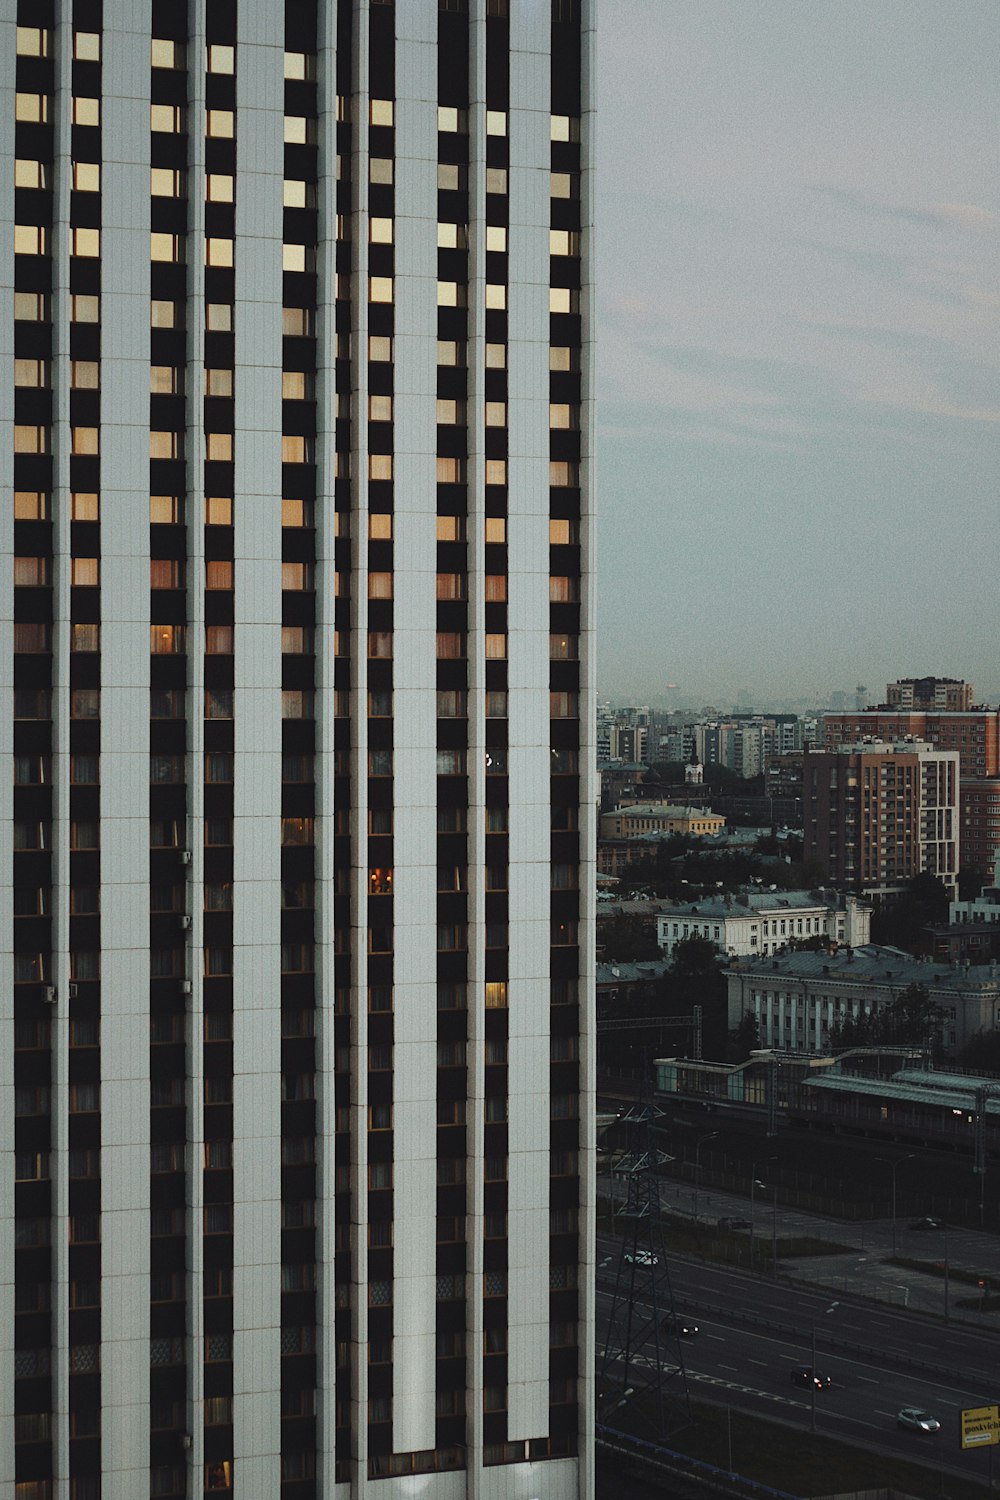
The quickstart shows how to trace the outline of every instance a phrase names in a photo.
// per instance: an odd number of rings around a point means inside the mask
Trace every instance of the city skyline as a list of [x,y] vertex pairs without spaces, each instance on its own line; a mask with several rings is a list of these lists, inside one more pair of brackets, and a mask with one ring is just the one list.
[[996,7],[973,3],[945,10],[927,0],[813,9],[775,0],[766,7],[663,6],[644,1],[602,16],[599,43],[601,103],[599,285],[599,689],[647,700],[675,681],[678,697],[729,704],[751,682],[756,702],[807,697],[817,684],[848,690],[914,671],[964,675],[985,695],[998,681],[988,648],[996,618],[991,581],[969,562],[997,541],[996,263],[997,213],[993,61],[999,39]]

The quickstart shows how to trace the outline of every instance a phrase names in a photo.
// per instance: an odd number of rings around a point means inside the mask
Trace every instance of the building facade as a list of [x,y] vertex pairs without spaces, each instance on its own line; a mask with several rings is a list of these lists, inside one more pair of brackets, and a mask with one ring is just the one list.
[[717,834],[725,828],[725,818],[705,808],[681,806],[661,803],[638,803],[632,806],[619,807],[601,815],[600,823],[600,839],[633,838],[653,833],[695,835]]
[[959,792],[963,864],[988,878],[1000,849],[1000,709],[992,707],[938,708],[909,708],[883,705],[857,714],[827,714],[823,719],[824,743],[829,747],[843,742],[852,743],[864,738],[890,740],[911,737],[928,742],[940,750],[954,751],[960,758],[960,783]]
[[9,2],[0,29],[3,100],[3,458],[2,719],[15,782],[1,849],[0,1130],[6,1173],[0,1228],[0,1489],[20,1500],[117,1500],[226,1491],[247,1500],[324,1496],[579,1497],[591,1494],[594,707],[591,649],[591,4],[343,0]]
[[952,894],[956,894],[959,863],[958,756],[917,741],[883,743],[875,741],[805,751],[803,781],[804,855],[821,863],[825,874],[838,889],[883,896],[898,894],[915,875],[926,872],[937,876]]
[[829,1050],[831,1028],[838,1022],[855,1021],[896,1001],[912,985],[925,986],[931,1004],[941,1009],[935,1036],[947,1053],[959,1051],[977,1034],[1000,1027],[1000,981],[995,970],[963,968],[914,959],[899,950],[873,946],[832,954],[794,952],[736,962],[726,970],[729,1028],[734,1031],[748,1012],[755,1018],[760,1046],[788,1051],[821,1052]]
[[715,944],[723,955],[765,955],[785,949],[790,943],[822,938],[835,945],[859,946],[869,943],[871,908],[855,896],[841,897],[836,891],[786,892],[754,891],[669,907],[661,906],[657,921],[657,942],[663,953],[670,957],[678,943],[697,935]]
[[886,685],[886,704],[891,707],[920,710],[965,711],[972,709],[974,701],[974,687],[962,680],[947,678],[926,677],[918,679],[900,679]]

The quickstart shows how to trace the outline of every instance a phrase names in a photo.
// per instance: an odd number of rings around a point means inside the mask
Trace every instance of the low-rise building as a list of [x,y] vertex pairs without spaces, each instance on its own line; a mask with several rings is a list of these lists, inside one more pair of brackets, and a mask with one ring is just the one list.
[[787,1050],[823,1051],[829,1049],[831,1028],[838,1022],[857,1019],[892,1004],[913,984],[925,986],[931,1003],[943,1012],[938,1038],[946,1053],[956,1053],[978,1034],[1000,1027],[1000,980],[996,968],[965,968],[919,960],[897,949],[873,945],[831,953],[794,951],[735,961],[726,969],[729,1029],[734,1031],[748,1013],[755,1017],[760,1045]]
[[660,803],[644,803],[631,806],[620,806],[601,816],[599,838],[632,838],[651,833],[700,835],[719,833],[725,826],[725,818],[704,808]]
[[771,892],[757,890],[733,895],[717,896],[661,910],[657,923],[657,943],[665,955],[671,956],[677,944],[696,934],[714,943],[722,953],[735,956],[778,953],[792,942],[821,937],[833,944],[859,946],[869,943],[871,908],[852,894],[845,897],[832,890]]

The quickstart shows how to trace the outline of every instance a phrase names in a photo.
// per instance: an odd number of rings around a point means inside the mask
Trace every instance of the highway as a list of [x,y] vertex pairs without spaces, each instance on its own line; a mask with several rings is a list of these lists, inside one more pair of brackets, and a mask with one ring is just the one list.
[[[989,1452],[960,1450],[960,1410],[995,1403],[1000,1397],[1000,1343],[993,1333],[935,1323],[894,1309],[874,1308],[820,1291],[801,1289],[714,1267],[671,1258],[669,1265],[675,1308],[699,1323],[700,1334],[680,1345],[692,1399],[710,1400],[809,1431],[811,1416],[809,1391],[790,1382],[794,1366],[810,1366],[813,1322],[816,1326],[817,1368],[832,1379],[832,1386],[816,1395],[816,1425],[818,1433],[867,1449],[927,1464],[945,1473],[987,1482]],[[617,1261],[617,1241],[602,1235],[598,1242],[598,1261],[612,1260],[598,1272],[598,1351],[611,1307]],[[941,1421],[940,1433],[925,1434],[898,1429],[895,1414],[904,1406],[925,1407]],[[672,1343],[667,1354],[674,1359],[679,1345]]]

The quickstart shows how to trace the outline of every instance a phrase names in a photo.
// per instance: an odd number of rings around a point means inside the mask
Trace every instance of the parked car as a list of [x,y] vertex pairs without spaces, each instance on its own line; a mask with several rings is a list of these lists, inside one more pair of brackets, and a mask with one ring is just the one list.
[[934,1433],[940,1430],[940,1423],[938,1419],[925,1410],[913,1407],[908,1407],[900,1410],[897,1415],[897,1426],[905,1429],[928,1433]]
[[658,1265],[658,1257],[650,1251],[644,1249],[640,1249],[633,1253],[627,1251],[624,1258],[627,1263],[648,1267]]
[[790,1373],[791,1383],[807,1387],[813,1387],[818,1390],[828,1389],[832,1384],[831,1376],[818,1371],[814,1371],[809,1367],[796,1367]]
[[745,1219],[727,1216],[718,1219],[717,1223],[720,1230],[733,1231],[750,1230],[752,1226],[750,1221]]
[[696,1323],[680,1314],[668,1314],[661,1320],[660,1327],[662,1332],[684,1338],[692,1338],[698,1335],[700,1329]]
[[943,1221],[939,1218],[931,1216],[926,1216],[911,1221],[907,1227],[911,1230],[937,1230],[943,1227]]

